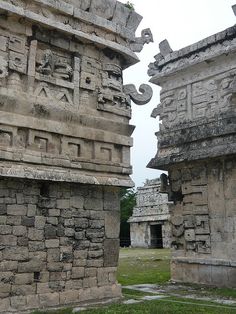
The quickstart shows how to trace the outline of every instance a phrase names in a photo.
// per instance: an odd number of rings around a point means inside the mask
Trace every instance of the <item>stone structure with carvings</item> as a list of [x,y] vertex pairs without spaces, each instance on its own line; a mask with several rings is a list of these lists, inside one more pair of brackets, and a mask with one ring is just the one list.
[[139,187],[137,190],[136,199],[136,206],[133,210],[133,214],[128,221],[130,224],[131,247],[156,248],[170,248],[170,236],[169,207],[168,198],[166,194],[160,194],[160,179],[154,179],[152,180],[147,180],[143,187]]
[[155,56],[156,61],[149,66],[149,73],[153,83],[161,86],[161,103],[153,110],[152,117],[159,116],[161,121],[160,130],[157,134],[158,140],[158,151],[156,157],[151,160],[149,167],[168,171],[168,177],[162,174],[162,191],[168,193],[170,200],[174,201],[174,205],[171,211],[172,237],[172,279],[176,281],[201,283],[219,286],[236,287],[236,191],[235,187],[236,177],[236,96],[236,68],[235,64],[236,56],[236,30],[235,26],[178,51],[173,51],[166,40],[160,44],[160,53]]
[[131,136],[134,127],[128,124],[131,114],[131,100],[141,105],[151,99],[152,90],[145,85],[140,87],[140,93],[131,85],[123,86],[122,71],[139,61],[135,53],[141,51],[144,44],[153,40],[149,29],[143,30],[141,36],[136,37],[135,33],[142,17],[116,0],[1,0],[0,5],[0,191],[0,312],[15,312],[68,305],[86,301],[121,297],[121,290],[116,281],[119,243],[119,190],[121,186],[132,187],[130,159]]

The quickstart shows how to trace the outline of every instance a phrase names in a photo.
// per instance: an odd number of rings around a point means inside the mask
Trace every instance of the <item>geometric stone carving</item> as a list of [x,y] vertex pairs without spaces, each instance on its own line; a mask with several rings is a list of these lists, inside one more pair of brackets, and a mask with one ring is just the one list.
[[235,280],[231,280],[227,274],[235,274],[234,256],[232,252],[232,245],[235,235],[229,222],[235,215],[235,195],[230,187],[234,186],[235,178],[235,156],[236,152],[235,119],[234,109],[236,101],[235,96],[235,59],[234,55],[236,34],[234,26],[224,31],[209,37],[195,44],[173,52],[166,40],[160,44],[160,52],[155,57],[155,61],[149,65],[149,73],[152,82],[162,87],[160,98],[160,103],[152,112],[153,117],[159,116],[161,122],[158,136],[158,153],[149,163],[149,167],[168,171],[168,175],[163,176],[162,188],[174,202],[173,209],[171,213],[172,235],[172,279],[185,282],[203,283],[221,286],[235,287]]
[[26,55],[16,52],[10,51],[9,54],[9,68],[12,70],[14,70],[21,73],[26,74],[27,68],[27,59]]
[[113,18],[114,10],[119,17],[121,11],[127,11],[124,4],[119,4],[116,10],[116,0],[106,1],[29,1],[0,1],[0,11],[5,13],[1,16],[0,35],[0,174],[4,197],[0,206],[0,225],[4,224],[0,241],[0,278],[11,272],[11,284],[7,279],[0,282],[0,311],[16,313],[54,307],[76,306],[80,302],[94,301],[106,298],[121,298],[121,290],[115,276],[117,267],[119,248],[118,232],[120,187],[132,187],[133,183],[129,176],[131,172],[130,159],[131,136],[133,129],[129,124],[131,110],[128,98],[123,91],[122,71],[138,61],[137,57],[131,49],[137,27],[142,17],[131,11],[126,17],[122,17],[123,24]]

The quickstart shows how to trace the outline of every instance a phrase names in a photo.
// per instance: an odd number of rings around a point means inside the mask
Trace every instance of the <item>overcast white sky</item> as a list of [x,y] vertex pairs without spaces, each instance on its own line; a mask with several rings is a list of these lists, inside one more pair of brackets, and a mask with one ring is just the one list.
[[[125,71],[124,79],[125,83],[134,83],[138,87],[140,84],[148,82],[149,78],[147,74],[148,64],[154,60],[154,56],[159,52],[159,42],[165,39],[168,40],[173,50],[177,50],[194,43],[206,37],[221,31],[235,24],[236,18],[232,10],[231,5],[236,4],[236,0],[137,0],[129,1],[134,4],[135,11],[142,15],[143,19],[137,32],[137,36],[139,36],[142,28],[151,28],[155,42],[145,46],[143,50],[139,55],[140,63]],[[142,185],[146,178],[151,179],[159,176],[161,172],[146,168],[147,163],[156,154],[157,148],[157,142],[154,134],[158,129],[158,119],[154,119],[150,117],[152,110],[159,102],[159,94],[160,90],[158,86],[151,84],[154,91],[154,95],[152,101],[148,104],[144,106],[140,106],[132,105],[133,113],[131,124],[136,125],[136,129],[133,134],[134,140],[134,147],[132,150],[133,179],[137,187]],[[126,3],[126,0],[120,0],[121,2]]]

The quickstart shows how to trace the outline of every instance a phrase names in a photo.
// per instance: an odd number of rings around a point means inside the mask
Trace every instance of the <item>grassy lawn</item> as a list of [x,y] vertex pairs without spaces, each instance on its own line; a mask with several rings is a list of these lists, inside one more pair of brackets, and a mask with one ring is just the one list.
[[[100,306],[83,311],[80,313],[89,314],[166,314],[183,314],[187,313],[196,314],[236,314],[236,307],[215,303],[212,300],[208,301],[187,298],[188,293],[197,297],[211,297],[216,299],[221,297],[233,300],[236,300],[236,289],[227,289],[209,288],[197,285],[180,285],[176,291],[168,282],[170,278],[170,251],[165,249],[159,250],[129,249],[121,249],[118,270],[118,282],[124,286],[136,284],[158,284],[164,287],[167,297],[159,300],[145,301],[135,304],[117,304],[106,306]],[[144,296],[152,295],[154,294],[128,289],[123,286],[123,295],[125,299],[134,299],[138,301]],[[47,311],[38,311],[32,313],[34,314],[73,314],[72,309],[63,309],[65,310]]]
[[[131,305],[117,304],[99,308],[82,311],[81,313],[88,314],[125,314],[123,313],[132,314],[190,314],[188,313],[195,314],[236,314],[236,309],[231,308],[226,306],[220,306],[209,304],[203,305],[197,302],[193,303],[191,301],[182,299],[181,301],[172,300],[168,299],[162,299],[164,300],[148,301],[141,303]],[[34,314],[72,314],[72,311],[68,309],[69,310],[59,311],[59,310],[51,312],[34,312]]]
[[118,271],[118,282],[124,286],[127,285],[148,283],[153,284],[162,284],[166,282],[170,279],[170,251],[167,249],[158,250],[130,249],[125,248],[120,250],[120,255]]

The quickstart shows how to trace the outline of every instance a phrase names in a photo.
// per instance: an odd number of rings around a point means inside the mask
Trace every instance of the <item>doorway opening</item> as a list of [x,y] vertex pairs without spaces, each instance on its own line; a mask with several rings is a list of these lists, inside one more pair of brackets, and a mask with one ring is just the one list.
[[151,241],[151,248],[163,248],[163,244],[162,229],[162,225],[160,224],[156,225],[150,225]]

